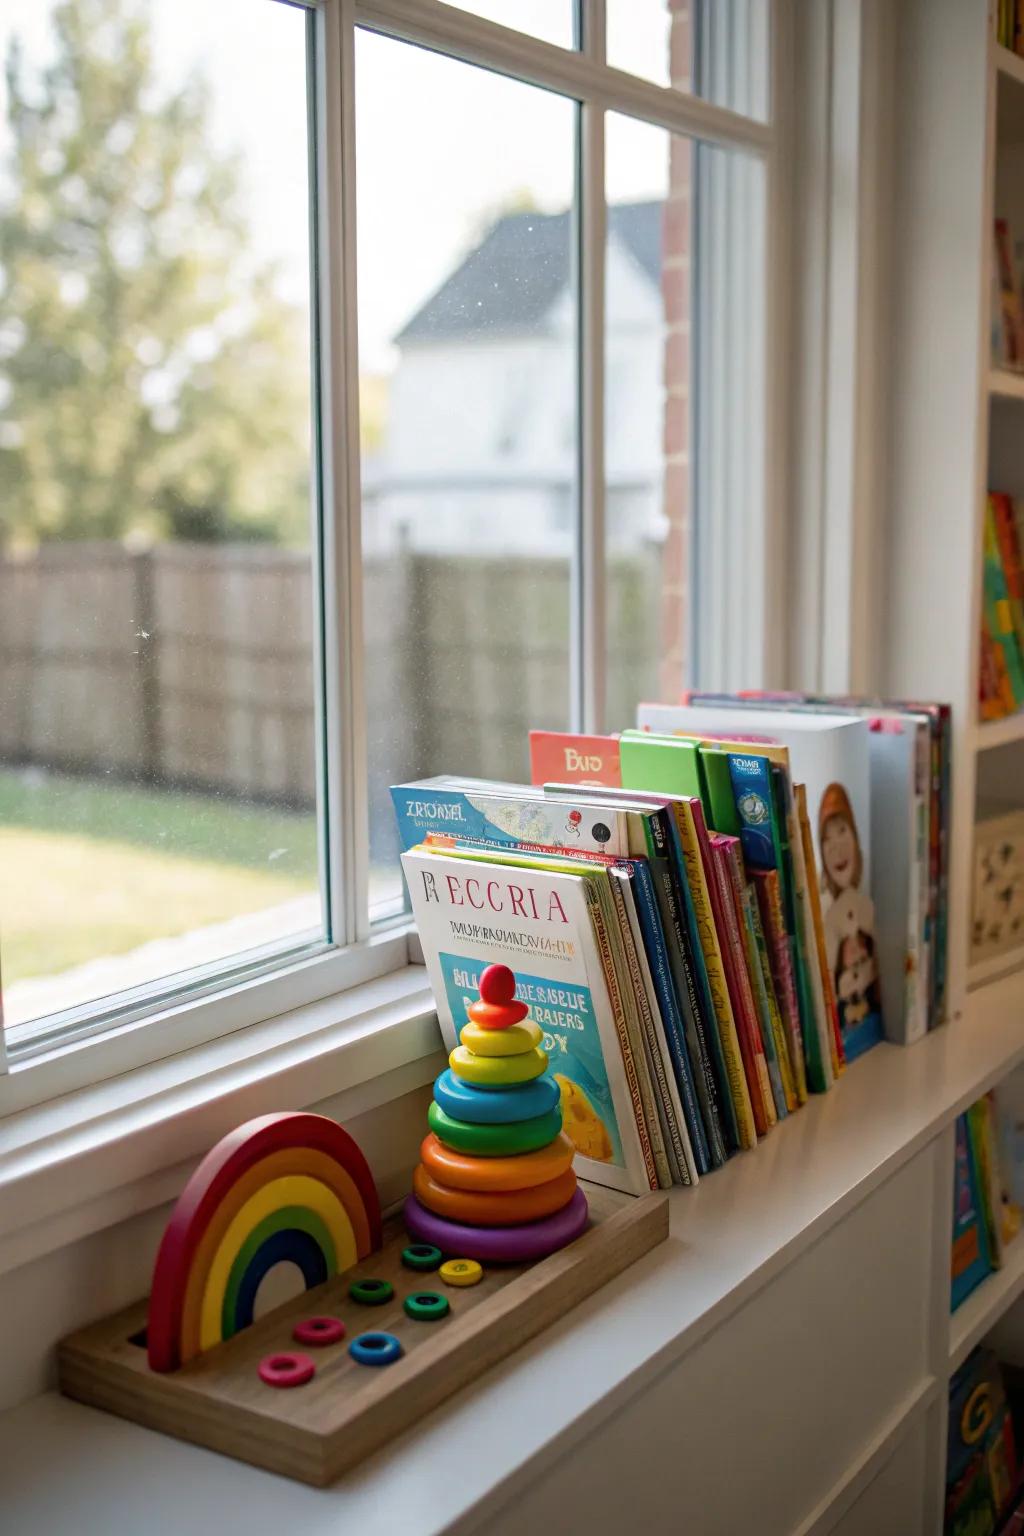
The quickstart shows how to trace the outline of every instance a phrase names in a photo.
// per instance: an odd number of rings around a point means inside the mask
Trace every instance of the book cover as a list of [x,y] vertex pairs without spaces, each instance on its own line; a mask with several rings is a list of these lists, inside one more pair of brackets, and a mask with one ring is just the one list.
[[991,1092],[994,1130],[1000,1179],[1004,1242],[1011,1242],[1020,1231],[1024,1214],[1024,1075],[1019,1068],[1003,1079]]
[[983,537],[984,569],[983,590],[986,616],[997,658],[1001,655],[1006,669],[1014,709],[1019,709],[1024,702],[1024,665],[1014,626],[1005,577],[996,538],[992,498],[986,499]]
[[992,1265],[995,1270],[1002,1266],[1004,1254],[1003,1226],[1003,1201],[991,1103],[987,1094],[973,1103],[967,1110],[967,1122],[972,1154],[978,1177],[978,1190]]
[[989,498],[993,515],[995,535],[1004,577],[1017,646],[1018,654],[1024,655],[1024,571],[1022,567],[1012,500],[1007,494],[991,492]]
[[531,781],[535,786],[553,782],[566,785],[579,783],[617,788],[622,786],[618,737],[611,735],[591,735],[531,730],[529,734]]
[[991,1263],[978,1186],[978,1174],[973,1160],[965,1113],[956,1119],[953,1203],[953,1229],[951,1259],[951,1306],[954,1311],[991,1271]]
[[1008,221],[997,217],[994,222],[994,260],[999,282],[1005,361],[1013,367],[1022,361],[1022,316],[1013,263],[1013,247]]
[[956,1373],[950,1384],[946,1469],[947,1503],[947,1532],[954,1529],[971,1536],[983,1530],[995,1530],[997,1524],[1011,1508],[1019,1480],[1019,1467],[1012,1420],[1001,1367],[990,1349],[976,1348]]
[[624,816],[590,804],[584,797],[548,796],[527,786],[490,786],[486,781],[445,777],[390,788],[403,850],[416,846],[429,836],[471,840],[488,846],[543,849],[562,848],[607,853],[617,856],[628,856],[628,832]]
[[477,996],[480,973],[492,962],[508,964],[516,975],[516,992],[542,1030],[562,1096],[564,1126],[577,1148],[577,1172],[597,1182],[638,1194],[652,1187],[637,1125],[635,1097],[629,1084],[584,876],[471,864],[447,854],[418,848],[405,852],[402,861],[445,1042],[451,1050]]

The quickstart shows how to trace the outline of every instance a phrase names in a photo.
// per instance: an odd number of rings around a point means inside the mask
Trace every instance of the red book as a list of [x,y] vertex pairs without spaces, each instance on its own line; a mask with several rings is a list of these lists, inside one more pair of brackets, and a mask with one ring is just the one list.
[[621,774],[618,736],[592,735],[531,730],[529,734],[532,784],[591,784],[621,788]]
[[712,903],[726,977],[758,1135],[766,1135],[770,1124],[767,1106],[771,1102],[774,1121],[774,1105],[760,1031],[752,1014],[753,1005],[734,905],[727,838],[712,832],[708,838],[710,856],[708,874]]

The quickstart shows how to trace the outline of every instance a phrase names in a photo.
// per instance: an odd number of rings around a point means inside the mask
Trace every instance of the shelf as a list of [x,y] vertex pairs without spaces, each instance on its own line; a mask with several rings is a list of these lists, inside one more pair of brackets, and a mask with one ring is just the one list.
[[988,385],[990,397],[1004,399],[1024,400],[1024,371],[1019,372],[1004,368],[992,367],[989,373],[989,381]]
[[975,727],[975,748],[979,751],[995,748],[1019,741],[1024,741],[1024,711],[995,720],[980,722]]
[[1011,144],[1024,140],[1024,60],[1012,51],[998,46],[994,49],[997,87],[997,133],[1000,144]]
[[969,965],[967,977],[968,990],[972,990],[1018,970],[1024,967],[1024,946],[1002,952]]
[[1003,1266],[988,1277],[967,1298],[950,1318],[950,1372],[955,1371],[974,1347],[1024,1291],[1024,1234],[1020,1234],[1006,1249]]
[[1009,78],[1024,88],[1024,58],[1009,49],[997,44],[994,51],[996,68],[998,73]]

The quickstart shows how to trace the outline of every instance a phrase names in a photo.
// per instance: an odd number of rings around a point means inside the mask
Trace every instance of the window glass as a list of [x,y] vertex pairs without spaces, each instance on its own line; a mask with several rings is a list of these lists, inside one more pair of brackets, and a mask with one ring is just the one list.
[[606,0],[607,63],[661,85],[695,93],[715,104],[763,121],[768,116],[769,44],[769,0]]
[[0,31],[0,343],[0,942],[8,1027],[124,991],[325,937],[318,848],[311,438],[306,13],[273,0],[158,0],[4,0]]
[[[574,105],[557,96],[374,34],[358,32],[356,49],[360,354],[364,580],[370,805],[371,906],[378,914],[402,898],[389,784],[445,771],[518,780],[528,771],[527,733],[530,726],[566,729],[569,717],[569,579],[577,507],[576,305],[573,261]],[[416,123],[415,132],[396,134],[398,120]]]

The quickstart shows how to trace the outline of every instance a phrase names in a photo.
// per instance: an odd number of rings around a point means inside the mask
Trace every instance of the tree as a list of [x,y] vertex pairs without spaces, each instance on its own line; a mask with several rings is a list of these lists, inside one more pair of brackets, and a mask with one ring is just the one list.
[[16,39],[5,60],[11,152],[0,200],[0,543],[66,539],[113,539],[132,533],[193,538],[302,538],[307,524],[309,467],[308,344],[303,316],[277,296],[274,270],[252,259],[237,158],[213,152],[208,129],[209,90],[196,74],[174,89],[160,91],[154,71],[148,10],[136,0],[63,0],[54,11],[55,58],[33,79]]

